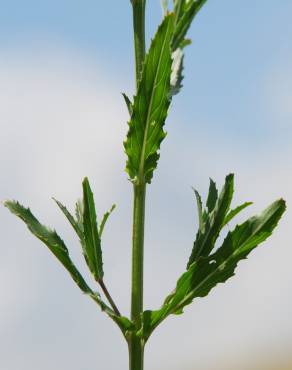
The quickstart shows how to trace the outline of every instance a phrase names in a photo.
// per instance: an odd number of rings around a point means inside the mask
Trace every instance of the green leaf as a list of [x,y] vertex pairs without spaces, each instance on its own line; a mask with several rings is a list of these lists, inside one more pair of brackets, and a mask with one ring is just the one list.
[[215,243],[223,226],[226,215],[229,210],[231,202],[233,196],[234,186],[234,174],[230,174],[226,177],[224,186],[218,198],[216,196],[216,201],[215,205],[213,204],[215,199],[215,195],[217,194],[217,190],[212,179],[210,182],[209,194],[207,203],[212,212],[203,214],[204,227],[200,227],[195,240],[190,258],[189,259],[187,267],[190,267],[191,264],[199,258],[203,256],[207,256],[211,252],[215,245]]
[[13,201],[6,201],[5,206],[14,214],[24,221],[31,232],[39,239],[44,243],[57,258],[67,270],[81,290],[85,293],[91,293],[90,289],[81,275],[71,260],[69,256],[68,250],[63,241],[56,232],[51,230],[45,226],[39,223],[39,222],[31,212],[29,208],[26,208],[17,202]]
[[203,215],[202,202],[201,197],[197,190],[195,189],[193,189],[195,193],[197,203],[197,207],[199,220],[199,228],[200,232],[204,232],[204,224]]
[[177,24],[185,12],[186,10],[186,4],[188,0],[174,0],[173,3],[174,3],[173,10],[175,14],[175,25],[177,25]]
[[73,216],[63,204],[54,198],[53,199],[56,203],[65,216],[68,220],[71,225],[77,234],[81,242],[82,241],[84,240],[84,236],[83,231],[80,227],[80,224],[75,219]]
[[218,191],[216,187],[216,183],[211,179],[210,178],[210,182],[208,196],[206,204],[208,209],[209,213],[212,212],[215,207],[218,197]]
[[246,202],[244,203],[232,210],[227,214],[225,219],[223,227],[224,226],[232,220],[236,215],[249,206],[253,204],[252,202]]
[[83,222],[85,245],[86,259],[90,270],[94,276],[97,281],[101,280],[103,277],[103,265],[102,258],[101,243],[100,238],[98,232],[98,227],[96,217],[96,213],[94,201],[93,194],[91,190],[89,182],[86,177],[83,182],[83,203],[84,207],[83,214]]
[[89,266],[89,264],[87,256],[87,252],[84,233],[83,222],[83,203],[80,199],[76,204],[76,220],[73,216],[63,204],[57,200],[53,198],[53,199],[66,217],[78,236],[82,249],[84,257],[88,266]]
[[[82,291],[93,299],[106,314],[118,325],[125,337],[129,331],[133,330],[134,324],[127,318],[122,316],[118,316],[107,304],[103,302],[98,292],[92,291],[70,258],[68,250],[64,242],[56,232],[48,228],[40,223],[31,212],[29,208],[26,208],[17,202],[13,201],[6,201],[4,204],[11,212],[24,221],[28,228],[32,233],[34,235],[43,242],[62,264],[69,273],[75,282]],[[57,202],[61,209],[72,222],[72,216],[60,202]]]
[[84,206],[83,201],[84,200],[80,199],[76,202],[75,209],[75,213],[76,221],[78,225],[80,230],[84,233],[83,220]]
[[172,49],[175,50],[180,47],[181,47],[184,42],[187,32],[194,18],[202,7],[206,2],[208,0],[188,0],[190,1],[182,0],[177,0],[175,4],[174,10],[176,14],[176,21],[174,34],[172,44]]
[[124,93],[122,93],[122,97],[123,96],[128,109],[129,115],[131,116],[133,112],[133,105],[131,101],[128,96]]
[[179,93],[182,87],[184,63],[184,48],[191,43],[191,40],[185,38],[187,32],[196,14],[197,14],[204,2],[203,0],[196,1],[178,0],[174,0],[174,12],[175,16],[174,27],[174,31],[171,49],[173,53],[172,52],[173,61],[172,65],[171,84],[171,90],[170,95],[173,96]]
[[143,325],[140,334],[146,341],[152,332],[168,315],[181,313],[184,307],[192,302],[194,298],[206,296],[218,283],[223,283],[233,275],[239,261],[246,258],[252,250],[267,239],[273,232],[286,208],[284,200],[280,199],[271,205],[260,215],[251,218],[228,233],[221,247],[212,255],[205,258],[201,258],[193,263],[185,273],[178,280],[175,290],[166,299],[161,309],[154,311],[145,311],[143,314]]
[[104,228],[105,225],[108,219],[108,218],[112,212],[113,212],[116,207],[116,206],[117,205],[113,204],[110,210],[104,214],[104,215],[101,222],[99,229],[99,237],[101,238]]
[[132,180],[137,183],[150,183],[159,158],[159,151],[161,142],[166,135],[163,128],[170,103],[170,85],[171,67],[172,63],[170,45],[173,34],[173,27],[174,15],[170,14],[165,17],[156,34],[152,42],[144,63],[141,79],[139,85],[137,94],[134,98],[133,111],[129,125],[129,129],[124,146],[128,159],[127,161],[126,170]]

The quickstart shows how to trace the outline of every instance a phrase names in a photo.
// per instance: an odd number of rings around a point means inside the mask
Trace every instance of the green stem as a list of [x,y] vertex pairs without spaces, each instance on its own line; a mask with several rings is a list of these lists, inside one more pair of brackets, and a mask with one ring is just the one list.
[[121,316],[121,315],[118,309],[109,292],[102,278],[98,282],[107,299],[114,311],[117,316]]
[[[141,316],[143,312],[143,267],[144,245],[144,230],[145,208],[146,185],[143,179],[139,179],[134,185],[133,227],[132,252],[132,281],[131,304],[131,318],[138,330],[141,326]],[[131,0],[133,11],[134,43],[135,51],[136,79],[136,88],[138,88],[145,56],[145,12],[146,0]],[[144,344],[134,331],[128,339],[129,355],[129,370],[143,370],[144,364]]]
[[[141,315],[143,311],[143,267],[144,245],[144,230],[145,206],[146,184],[141,185],[134,185],[134,199],[133,222],[132,270],[132,283],[131,306],[131,318],[137,329],[141,327]],[[142,340],[133,333],[130,339],[129,344],[130,366],[130,370],[143,370],[143,350],[144,346]]]
[[145,56],[145,14],[146,0],[131,0],[133,9],[133,17],[134,39],[135,56],[136,80],[136,87],[138,87],[139,82],[141,74],[143,63]]

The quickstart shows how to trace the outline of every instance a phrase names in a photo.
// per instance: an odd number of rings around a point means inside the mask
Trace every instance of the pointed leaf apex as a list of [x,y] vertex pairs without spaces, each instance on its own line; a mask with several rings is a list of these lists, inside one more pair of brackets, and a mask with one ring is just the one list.
[[206,204],[209,211],[210,213],[214,209],[218,198],[218,191],[216,185],[216,184],[210,177],[210,182],[208,196]]

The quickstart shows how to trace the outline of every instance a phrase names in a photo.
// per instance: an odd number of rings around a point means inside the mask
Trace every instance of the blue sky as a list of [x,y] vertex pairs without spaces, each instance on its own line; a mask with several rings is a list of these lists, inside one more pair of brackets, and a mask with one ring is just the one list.
[[[263,93],[258,89],[271,68],[279,66],[291,56],[291,39],[292,29],[290,17],[292,5],[290,1],[284,0],[275,5],[275,1],[266,1],[246,2],[226,0],[226,1],[211,1],[207,3],[191,29],[190,36],[193,40],[193,44],[187,52],[185,90],[179,99],[181,110],[190,122],[188,106],[196,105],[195,113],[198,117],[205,116],[207,110],[212,120],[211,124],[219,131],[226,128],[235,136],[240,132],[242,136],[247,136],[263,145],[270,138],[265,125],[271,118],[265,116],[265,102],[259,101],[259,96]],[[72,48],[92,59],[115,68],[117,64],[122,76],[127,76],[128,80],[132,81],[132,49],[131,10],[127,1],[86,1],[82,2],[74,1],[9,1],[2,8],[0,19],[0,40],[2,48],[16,48],[29,49],[34,46],[45,47],[46,43],[63,48]],[[148,7],[148,39],[153,34],[161,15],[159,0],[150,0]],[[228,105],[229,115],[225,116],[225,109]]]
[[[0,149],[0,199],[12,198],[30,206],[41,221],[56,228],[64,238],[81,271],[85,271],[76,240],[51,200],[52,195],[72,206],[80,195],[82,177],[90,176],[100,216],[114,201],[118,206],[105,233],[104,254],[107,280],[124,313],[129,310],[129,274],[131,215],[131,188],[124,172],[125,160],[122,144],[127,128],[127,113],[120,93],[124,91],[130,95],[134,92],[131,7],[129,1],[11,1],[2,4],[0,18],[0,126],[2,138]],[[191,247],[197,222],[191,184],[206,194],[209,175],[222,184],[225,175],[231,171],[236,173],[236,202],[252,200],[256,203],[245,215],[257,212],[277,197],[283,196],[292,205],[292,42],[292,1],[284,0],[280,2],[258,0],[253,2],[209,0],[196,19],[189,34],[194,43],[187,48],[184,89],[174,100],[166,127],[168,135],[162,146],[161,160],[148,195],[145,261],[145,306],[157,308],[167,293],[173,289],[176,278],[184,267]],[[22,224],[1,207],[0,262],[0,343],[0,368],[5,370],[50,369],[92,370],[95,357],[99,357],[99,368],[106,370],[127,367],[127,355],[116,330],[74,286],[70,279],[38,241],[32,238]],[[292,338],[291,314],[292,306],[291,285],[291,213],[288,208],[286,217],[267,246],[257,251],[239,267],[237,276],[186,311],[183,317],[170,319],[152,339],[147,350],[147,368],[153,370],[240,369],[238,362],[266,357],[271,361],[287,355]],[[148,44],[161,18],[161,8],[158,0],[148,0],[147,33]],[[244,370],[255,370],[255,365],[246,363]]]
[[[235,136],[238,131],[250,136],[251,128],[256,129],[256,139],[261,140],[265,123],[268,117],[264,117],[263,106],[255,107],[262,79],[266,78],[270,69],[275,68],[291,56],[291,41],[292,31],[290,15],[292,6],[290,1],[284,0],[275,5],[275,1],[240,2],[242,1],[211,1],[207,3],[191,29],[190,35],[193,39],[193,45],[188,49],[185,90],[179,101],[187,115],[189,107],[196,103],[196,113],[200,116],[207,111],[214,124],[227,126]],[[131,10],[127,1],[86,1],[82,2],[74,1],[24,1],[9,1],[2,8],[0,19],[0,45],[4,48],[17,48],[30,49],[35,45],[44,46],[46,43],[76,50],[98,62],[102,62],[113,67],[118,63],[118,69],[122,76],[127,76],[131,82],[132,76],[132,49]],[[161,15],[159,1],[151,0],[148,5],[148,39],[153,34]],[[221,115],[228,106],[230,114],[222,123]],[[207,108],[211,104],[213,113]],[[251,117],[251,111],[257,115]]]
[[[257,142],[257,146],[269,144],[271,139],[281,141],[281,146],[287,139],[287,135],[277,129],[274,120],[266,112],[267,101],[263,98],[263,83],[270,83],[268,89],[273,89],[272,83],[267,81],[275,69],[288,68],[291,55],[291,45],[292,31],[290,15],[292,8],[291,2],[284,0],[276,4],[272,1],[241,2],[242,1],[211,1],[207,3],[194,23],[189,35],[193,40],[193,44],[187,51],[185,88],[176,103],[182,117],[186,124],[195,125],[192,121],[194,117],[205,121],[203,130],[211,130],[222,136],[222,130],[228,130],[228,134],[236,141],[240,133],[241,140]],[[3,49],[18,48],[28,50],[46,45],[73,50],[99,64],[104,64],[110,69],[114,69],[129,82],[133,84],[133,74],[131,9],[127,1],[83,1],[49,1],[9,1],[2,9],[0,17],[0,44]],[[161,8],[158,0],[151,0],[148,5],[147,27],[148,41],[153,34],[161,16]],[[289,121],[290,117],[282,117],[280,125]]]

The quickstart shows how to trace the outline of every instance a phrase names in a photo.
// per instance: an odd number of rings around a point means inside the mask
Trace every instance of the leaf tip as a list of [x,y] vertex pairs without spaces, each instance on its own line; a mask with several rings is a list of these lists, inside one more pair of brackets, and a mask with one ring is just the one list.
[[87,184],[85,185],[89,184],[89,182],[88,177],[85,177],[83,180],[82,184],[84,185]]

